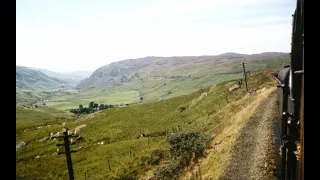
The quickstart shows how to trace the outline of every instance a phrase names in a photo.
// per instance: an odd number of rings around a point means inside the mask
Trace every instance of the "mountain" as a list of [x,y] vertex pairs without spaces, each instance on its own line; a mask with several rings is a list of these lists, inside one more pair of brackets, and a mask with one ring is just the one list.
[[103,66],[92,73],[90,77],[83,80],[80,83],[77,87],[84,89],[91,87],[105,87],[117,85],[122,85],[131,81],[140,81],[140,82],[158,79],[174,79],[182,77],[183,78],[202,78],[210,75],[242,73],[242,69],[240,65],[240,61],[246,61],[248,62],[247,66],[249,71],[261,71],[267,69],[281,68],[281,67],[289,62],[289,53],[266,52],[268,53],[254,54],[250,55],[233,53],[226,53],[215,56],[204,56],[160,57],[153,57],[153,56],[135,59],[130,59],[116,62]]
[[82,71],[64,72],[54,72],[46,69],[30,67],[30,69],[38,70],[39,71],[48,76],[53,77],[60,79],[65,80],[75,85],[79,83],[80,83],[80,81],[84,79],[89,77],[92,73],[92,71]]
[[233,79],[238,79],[243,78],[243,69],[241,63],[243,61],[247,62],[246,66],[246,70],[252,72],[258,72],[270,69],[279,69],[290,62],[290,58],[289,53],[272,52],[268,52],[257,54],[242,54],[230,52],[214,56],[186,56],[160,57],[150,56],[142,58],[124,60],[112,63],[101,67],[93,72],[90,77],[81,81],[76,87],[84,91],[93,92],[97,94],[124,92],[135,92],[139,94],[143,97],[145,101],[166,99],[182,95],[188,94],[202,88]]
[[23,89],[45,89],[60,88],[63,86],[70,86],[69,82],[52,77],[48,76],[45,74],[37,70],[22,66],[16,66],[16,88]]

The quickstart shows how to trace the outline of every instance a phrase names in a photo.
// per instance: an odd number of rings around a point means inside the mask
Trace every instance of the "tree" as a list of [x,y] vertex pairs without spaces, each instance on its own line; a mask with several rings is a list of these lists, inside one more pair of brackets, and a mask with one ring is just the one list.
[[141,95],[140,100],[141,101],[145,100],[144,99]]
[[94,107],[93,105],[94,109],[96,109],[98,108],[98,104],[96,103],[94,103]]
[[91,101],[89,104],[89,108],[93,108],[94,106],[94,101]]
[[83,112],[81,113],[89,114],[93,112],[93,109],[91,108],[85,108],[87,107],[83,108]]
[[71,112],[75,114],[77,114],[79,109],[70,109],[70,113]]
[[82,104],[80,104],[78,109],[77,110],[78,113],[83,113],[83,109],[84,109]]

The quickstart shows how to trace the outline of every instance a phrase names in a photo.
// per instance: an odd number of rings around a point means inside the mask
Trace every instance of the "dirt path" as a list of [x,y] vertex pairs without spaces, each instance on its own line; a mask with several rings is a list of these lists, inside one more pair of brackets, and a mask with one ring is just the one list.
[[274,157],[272,141],[273,137],[272,122],[275,118],[277,114],[276,103],[276,97],[274,93],[267,99],[263,100],[256,110],[253,116],[252,115],[244,127],[243,127],[232,151],[231,163],[227,168],[224,175],[220,180],[270,180],[274,179],[273,172],[273,161]]

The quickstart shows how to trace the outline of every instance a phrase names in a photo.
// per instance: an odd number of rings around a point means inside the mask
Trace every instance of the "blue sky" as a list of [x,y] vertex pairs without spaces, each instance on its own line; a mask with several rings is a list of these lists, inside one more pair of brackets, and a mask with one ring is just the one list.
[[16,0],[16,41],[17,65],[43,68],[54,71],[61,72],[81,70],[94,70],[102,66],[119,60],[152,56],[185,56],[216,55],[228,52],[251,54],[270,51],[283,52],[290,52],[292,15],[295,8],[296,0],[66,0]]

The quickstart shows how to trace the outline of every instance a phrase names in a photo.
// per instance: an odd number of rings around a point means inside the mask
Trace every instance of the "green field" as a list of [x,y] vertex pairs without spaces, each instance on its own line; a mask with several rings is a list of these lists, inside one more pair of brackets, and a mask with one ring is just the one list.
[[[250,102],[250,98],[245,100],[242,98],[246,93],[244,85],[233,93],[226,91],[237,81],[229,80],[212,87],[201,88],[200,84],[193,84],[188,80],[181,80],[181,93],[174,96],[174,91],[171,95],[162,94],[163,99],[125,107],[104,110],[98,113],[82,116],[82,121],[64,111],[54,110],[50,107],[63,109],[68,108],[77,108],[81,102],[86,107],[91,100],[101,103],[114,104],[139,101],[140,91],[129,90],[116,93],[112,91],[106,92],[101,89],[80,92],[72,97],[66,95],[61,97],[60,101],[53,98],[47,108],[27,109],[17,109],[17,143],[21,141],[28,141],[27,145],[16,151],[16,177],[28,179],[67,179],[68,173],[66,166],[65,156],[54,154],[57,148],[53,139],[42,142],[36,141],[52,133],[61,130],[61,123],[66,122],[68,127],[72,130],[76,127],[83,124],[88,125],[78,132],[84,139],[71,148],[80,150],[72,154],[73,166],[76,179],[83,179],[86,171],[88,179],[119,179],[130,176],[135,177],[153,174],[152,170],[169,160],[168,150],[166,135],[179,131],[189,131],[205,133],[216,125],[220,123],[222,116],[230,116],[234,112],[240,110],[242,106],[234,106],[234,102],[241,102],[243,106]],[[266,73],[261,73],[249,77],[248,83],[249,89],[275,86],[272,78]],[[154,151],[162,149],[165,155],[161,160],[159,165],[148,163]],[[195,99],[199,98],[204,91],[209,95],[195,103]],[[232,112],[223,112],[226,105],[233,106]],[[153,87],[159,92],[163,91],[166,87]],[[225,80],[236,78],[238,76],[226,76]],[[139,138],[142,132],[147,137]],[[34,127],[50,125],[39,129]],[[208,83],[208,85],[218,83],[217,81]],[[97,96],[102,90],[105,94]],[[198,86],[198,91],[192,92]],[[150,92],[150,99],[154,94]],[[104,145],[97,144],[104,141]],[[185,89],[184,89],[188,84],[190,88]],[[35,159],[36,155],[41,158]],[[111,170],[108,166],[108,159]]]
[[148,102],[167,99],[183,95],[189,94],[196,91],[201,88],[203,88],[217,84],[217,83],[233,79],[237,79],[242,76],[239,74],[226,74],[224,75],[211,75],[205,76],[199,79],[185,79],[181,78],[174,81],[165,79],[149,80],[143,83],[131,82],[121,86],[116,86],[110,89],[98,88],[91,88],[87,90],[84,90],[72,96],[68,95],[62,95],[58,97],[53,98],[51,102],[46,104],[47,106],[63,110],[71,109],[72,108],[77,108],[82,103],[85,107],[91,100],[99,104],[126,104],[137,103],[140,99],[140,95],[143,96],[145,101]]
[[58,99],[58,98],[54,99],[49,103],[47,103],[47,106],[58,109],[64,110],[78,108],[80,103],[81,104],[85,105],[83,106],[88,106],[89,102],[93,101],[100,104],[119,104],[123,103],[125,104],[129,103],[138,102],[140,98],[139,92],[135,91],[116,92],[114,93],[108,94],[110,93],[104,93],[104,91],[100,89],[97,91],[90,90],[89,92],[82,92],[76,95],[72,96],[65,96]]

